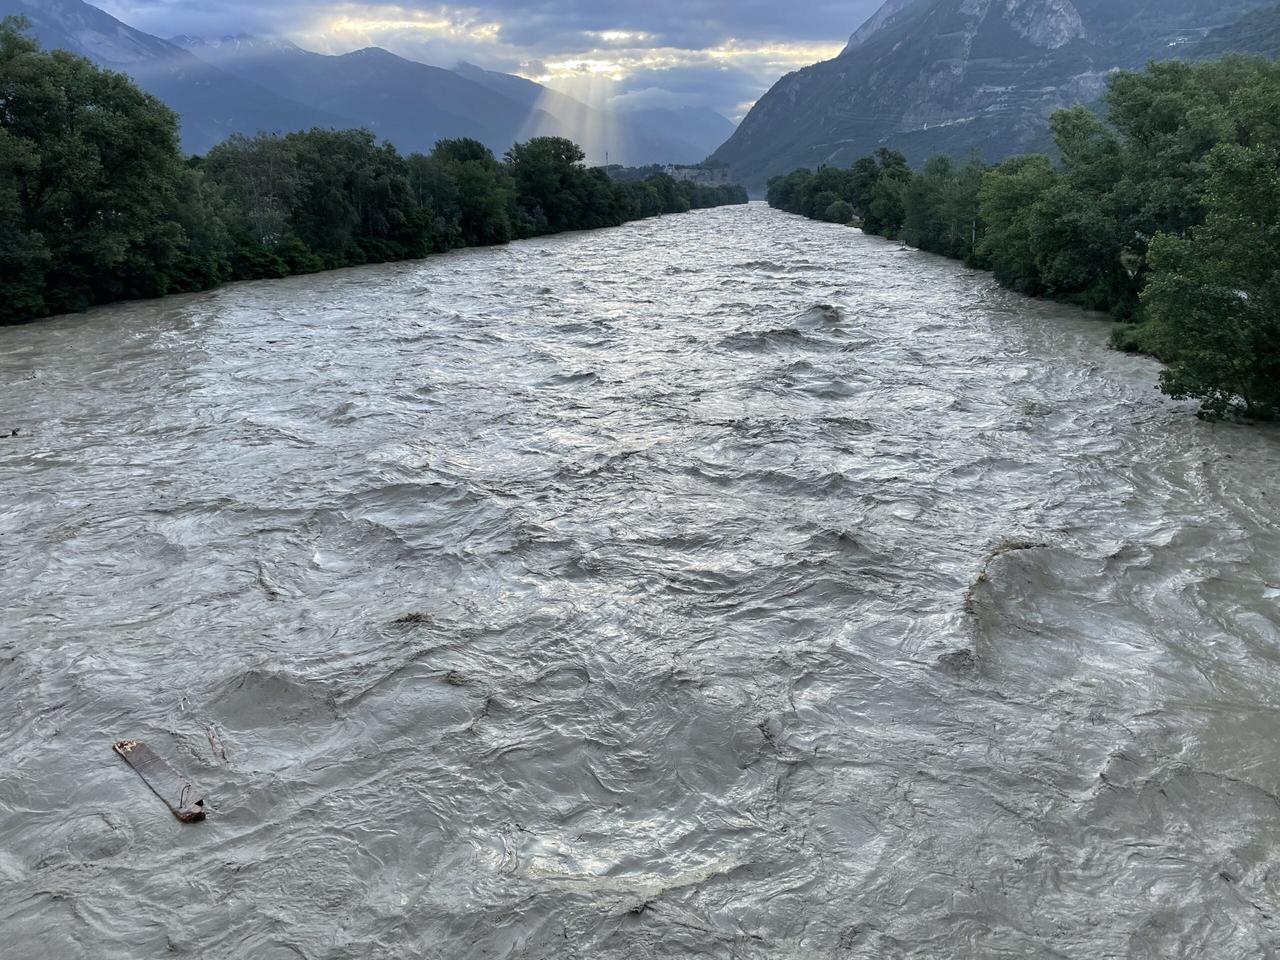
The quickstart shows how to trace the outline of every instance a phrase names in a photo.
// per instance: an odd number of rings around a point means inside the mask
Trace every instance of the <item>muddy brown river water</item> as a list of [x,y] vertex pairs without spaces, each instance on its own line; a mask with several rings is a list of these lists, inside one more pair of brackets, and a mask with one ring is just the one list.
[[[988,276],[884,241],[751,205],[384,266],[223,289],[0,330],[0,434],[0,513],[0,954],[7,960],[254,960],[806,958],[1253,960],[1280,955],[1280,432],[1204,422],[1155,390],[1156,364],[1107,350],[1107,323],[998,290]],[[182,826],[110,749],[121,737],[143,739],[208,792],[209,820]]]

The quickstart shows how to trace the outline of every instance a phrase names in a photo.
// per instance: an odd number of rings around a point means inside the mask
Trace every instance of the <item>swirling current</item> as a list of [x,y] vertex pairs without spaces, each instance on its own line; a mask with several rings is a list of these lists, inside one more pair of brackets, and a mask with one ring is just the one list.
[[[1106,322],[999,290],[985,274],[849,230],[782,215],[754,204],[386,266],[251,284],[0,330],[0,949],[8,960],[503,958],[928,958],[1270,958],[1280,955],[1280,436],[1271,428],[1203,423],[1155,390],[1156,363],[1108,351]],[[144,740],[208,794],[209,820],[182,826],[110,748],[123,737]]]

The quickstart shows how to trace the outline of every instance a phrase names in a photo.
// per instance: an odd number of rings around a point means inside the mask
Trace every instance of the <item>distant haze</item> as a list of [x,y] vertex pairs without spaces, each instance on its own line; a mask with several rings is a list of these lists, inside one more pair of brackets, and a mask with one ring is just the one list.
[[772,0],[533,0],[475,0],[459,5],[443,5],[425,0],[361,3],[319,0],[102,0],[97,5],[133,26],[161,37],[183,34],[218,36],[242,33],[285,37],[313,50],[335,54],[376,45],[416,60],[451,67],[460,60],[528,77],[570,93],[598,107],[706,107],[737,121],[780,75],[838,54],[852,31],[876,10],[882,0],[810,0],[785,4]]

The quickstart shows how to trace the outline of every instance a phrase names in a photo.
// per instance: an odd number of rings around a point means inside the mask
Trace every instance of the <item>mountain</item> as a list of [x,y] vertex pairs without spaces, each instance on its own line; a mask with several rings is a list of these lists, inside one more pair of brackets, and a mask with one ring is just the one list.
[[326,109],[300,103],[223,72],[174,45],[130,27],[81,0],[0,0],[0,16],[23,15],[31,22],[34,34],[46,48],[64,49],[86,57],[103,67],[130,74],[140,86],[173,108],[181,116],[183,147],[190,152],[203,152],[233,133],[306,129],[314,126],[333,127],[355,126],[354,122]]
[[685,106],[677,108],[645,108],[623,109],[618,112],[627,120],[650,130],[662,131],[667,138],[681,145],[683,158],[670,162],[691,164],[704,160],[735,131],[735,125],[722,115],[708,108]]
[[627,165],[698,162],[706,157],[733,130],[729,121],[710,111],[689,109],[624,112],[594,109],[567,95],[522,78],[461,63],[453,71],[408,60],[376,47],[336,56],[309,52],[287,41],[239,35],[212,40],[187,36],[174,37],[171,42],[227,73],[309,106],[337,111],[407,151],[429,151],[439,138],[469,136],[488,144],[499,155],[517,141],[540,135],[564,135],[583,146],[591,160],[602,163],[608,158]]
[[532,81],[463,64],[454,71],[426,65],[375,47],[335,56],[309,52],[287,41],[240,35],[211,40],[186,35],[164,40],[132,28],[82,0],[0,0],[0,15],[26,15],[42,45],[78,53],[107,68],[125,73],[180,114],[184,150],[201,154],[233,133],[285,132],[315,127],[340,128],[365,127],[405,152],[429,151],[440,138],[474,137],[501,155],[516,141],[540,135],[562,135],[582,144],[593,162],[611,161],[633,166],[701,161],[733,131],[731,123],[714,112],[694,109],[623,112],[596,109]]
[[842,55],[846,55],[866,42],[870,37],[884,29],[911,7],[921,5],[921,0],[887,0],[852,36]]
[[553,118],[449,70],[410,61],[376,47],[336,56],[310,52],[286,41],[236,36],[213,41],[183,36],[172,41],[219,70],[316,109],[329,109],[353,120],[347,125],[364,127],[397,145],[404,152],[428,152],[437,140],[448,137],[474,137],[502,153],[516,140],[554,127]]
[[804,166],[845,165],[885,144],[900,150],[917,163],[934,153],[979,154],[990,160],[1045,145],[1048,115],[1060,107],[1098,99],[1113,68],[1137,68],[1150,59],[1186,55],[1216,29],[1230,26],[1251,12],[1275,5],[1275,0],[890,0],[854,33],[841,56],[785,76],[755,105],[731,138],[712,155],[730,166],[736,179],[758,190],[770,176]]
[[341,55],[326,55],[308,51],[284,40],[237,35],[214,40],[188,36],[173,37],[171,42],[224,72],[311,107],[335,111],[397,145],[403,151],[429,151],[439,138],[469,136],[488,144],[499,156],[515,142],[539,135],[563,135],[582,145],[592,161],[603,163],[607,157],[630,166],[656,162],[683,163],[701,161],[732,132],[732,123],[708,110],[660,110],[629,113],[594,109],[571,97],[524,78],[490,71],[462,62],[453,71],[412,61],[376,47]]

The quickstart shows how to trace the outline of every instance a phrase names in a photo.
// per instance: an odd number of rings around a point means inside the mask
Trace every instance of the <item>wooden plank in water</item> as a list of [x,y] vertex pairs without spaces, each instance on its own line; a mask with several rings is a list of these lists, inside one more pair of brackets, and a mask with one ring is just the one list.
[[125,740],[114,743],[113,750],[125,760],[180,821],[189,823],[205,820],[204,798],[187,779],[181,776],[148,746],[137,741]]

